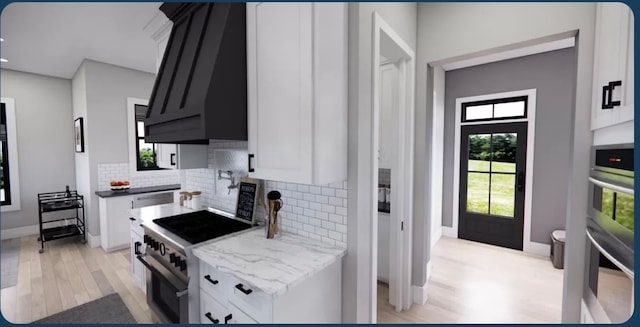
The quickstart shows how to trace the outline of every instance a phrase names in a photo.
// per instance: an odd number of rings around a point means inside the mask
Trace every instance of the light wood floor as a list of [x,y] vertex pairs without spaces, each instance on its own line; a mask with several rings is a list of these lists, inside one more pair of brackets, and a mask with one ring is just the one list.
[[377,318],[379,323],[559,323],[561,318],[563,278],[563,270],[554,268],[548,257],[529,255],[522,252],[453,238],[444,237],[432,248],[432,275],[427,284],[428,300],[425,305],[413,305],[410,310],[397,313],[394,308],[388,304],[388,285],[378,282],[378,309]]
[[45,243],[45,253],[37,253],[40,246],[36,236],[20,238],[20,249],[17,285],[2,289],[0,293],[0,307],[4,318],[13,323],[28,323],[102,297],[115,292],[119,294],[138,323],[152,323],[158,321],[146,305],[146,295],[135,285],[130,270],[129,249],[107,253],[100,248],[92,248],[71,238]]

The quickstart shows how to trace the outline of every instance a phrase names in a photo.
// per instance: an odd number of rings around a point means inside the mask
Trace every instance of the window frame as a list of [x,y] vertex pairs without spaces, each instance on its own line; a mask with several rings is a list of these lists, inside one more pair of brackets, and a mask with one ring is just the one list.
[[[474,122],[501,121],[505,120],[522,119],[526,119],[528,114],[528,95],[522,95],[524,96],[519,96],[500,98],[470,102],[466,102],[461,104],[461,123]],[[497,104],[515,102],[519,102],[524,101],[524,114],[516,116],[500,117],[495,118],[495,105]],[[492,117],[488,118],[474,119],[467,119],[467,107],[479,106],[481,105],[492,105]]]
[[[154,158],[155,166],[151,167],[143,167],[140,157],[140,140],[144,140],[144,136],[140,136],[140,132],[138,127],[138,123],[143,121],[135,117],[135,110],[134,111],[134,115],[135,141],[134,141],[136,149],[135,153],[136,159],[136,167],[137,171],[149,171],[160,170],[164,169],[158,166],[157,147],[157,143],[149,143],[152,145],[152,149]],[[135,104],[138,105],[142,104]]]
[[[128,133],[129,155],[129,177],[132,178],[145,176],[154,172],[164,171],[168,170],[160,167],[152,169],[146,169],[138,170],[138,150],[139,146],[138,144],[137,121],[135,117],[135,105],[141,105],[148,106],[148,100],[139,98],[127,97],[127,111],[126,109],[127,117]],[[156,166],[158,163],[157,152],[157,148],[154,149],[156,156]]]
[[9,184],[8,197],[10,200],[10,204],[2,204],[0,207],[0,212],[18,211],[21,209],[20,200],[19,162],[18,158],[17,141],[17,127],[16,120],[15,101],[13,98],[1,97],[0,102],[4,104],[5,108],[5,114],[7,133],[6,150],[3,146],[3,152],[6,151],[8,158],[8,168]]

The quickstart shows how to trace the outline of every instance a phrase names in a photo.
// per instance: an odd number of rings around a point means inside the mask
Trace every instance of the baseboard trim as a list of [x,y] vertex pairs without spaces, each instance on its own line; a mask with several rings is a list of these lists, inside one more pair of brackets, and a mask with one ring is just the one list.
[[94,236],[90,233],[87,232],[86,234],[87,236],[87,240],[88,244],[91,248],[95,248],[100,246],[101,245],[100,240],[100,235],[96,236]]
[[441,230],[442,230],[442,235],[444,236],[456,238],[458,237],[457,232],[454,228],[450,227],[447,227],[443,226]]
[[413,301],[414,304],[424,305],[426,302],[428,298],[427,291],[427,283],[426,283],[422,286],[412,285]]
[[541,243],[535,242],[525,242],[523,245],[523,252],[543,256],[549,256],[550,254],[550,250],[551,246],[548,244]]
[[0,239],[2,240],[9,239],[18,238],[26,236],[32,236],[30,235],[37,236],[39,233],[39,225],[31,225],[29,226],[20,227],[14,228],[4,229],[0,230]]

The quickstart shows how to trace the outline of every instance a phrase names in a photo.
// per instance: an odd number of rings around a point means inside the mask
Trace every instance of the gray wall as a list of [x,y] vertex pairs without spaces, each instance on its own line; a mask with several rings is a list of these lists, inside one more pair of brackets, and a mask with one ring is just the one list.
[[376,312],[370,310],[370,305],[375,303],[372,292],[376,277],[371,272],[373,226],[372,221],[373,213],[371,203],[371,192],[358,193],[359,186],[373,191],[377,187],[371,179],[375,172],[367,168],[371,163],[371,132],[372,112],[371,108],[372,62],[372,13],[377,12],[399,35],[412,49],[416,50],[417,5],[413,3],[349,3],[349,98],[348,121],[348,200],[347,255],[344,260],[343,273],[343,323],[372,322],[376,316]]
[[[534,160],[531,229],[531,241],[550,244],[549,234],[555,229],[565,229],[567,196],[566,187],[568,183],[570,156],[568,151],[571,138],[571,115],[573,99],[575,68],[575,47],[550,52],[446,72],[445,101],[445,125],[444,158],[445,162],[454,162],[455,98],[527,89],[537,89],[536,103]],[[453,171],[452,165],[446,165],[444,169],[443,206],[443,226],[452,227],[452,205]]]
[[74,103],[79,105],[74,114],[85,116],[85,153],[76,154],[76,159],[78,163],[78,182],[88,196],[87,212],[89,233],[94,236],[99,235],[99,220],[98,199],[94,192],[99,189],[97,168],[98,164],[107,163],[120,163],[129,162],[128,156],[127,111],[127,97],[146,99],[150,97],[156,75],[90,60],[84,60],[73,79],[74,89]]
[[38,214],[37,193],[62,191],[68,184],[72,190],[76,187],[74,154],[73,120],[71,94],[71,84],[69,80],[3,69],[0,72],[1,96],[15,99],[16,122],[17,128],[21,211],[3,212],[0,221],[1,229],[38,225]]
[[[584,257],[586,242],[584,217],[587,213],[587,184],[589,150],[592,137],[589,124],[592,90],[593,50],[595,19],[595,3],[509,2],[494,3],[451,2],[447,3],[418,3],[418,35],[416,97],[416,132],[415,169],[430,171],[430,156],[431,132],[433,125],[433,102],[434,82],[427,79],[428,65],[437,66],[439,61],[459,59],[464,56],[473,57],[482,52],[486,54],[498,52],[506,47],[519,47],[526,43],[540,43],[541,39],[562,33],[578,32],[577,42],[578,52],[575,97],[572,138],[569,150],[573,168],[569,177],[569,185],[565,188],[571,197],[566,209],[567,215],[567,233],[564,292],[562,322],[575,323],[579,322],[580,302],[582,292]],[[424,174],[425,178],[420,180],[416,170],[416,192],[426,186],[431,192],[439,192],[442,186],[431,186],[430,174]],[[415,218],[430,221],[429,208],[416,208]],[[428,252],[423,258],[425,264],[429,259]],[[424,237],[430,237],[425,232]]]

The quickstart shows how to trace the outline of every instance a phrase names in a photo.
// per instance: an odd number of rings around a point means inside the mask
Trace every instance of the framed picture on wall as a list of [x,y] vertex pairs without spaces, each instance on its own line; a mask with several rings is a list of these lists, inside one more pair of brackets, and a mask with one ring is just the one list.
[[75,120],[74,124],[75,146],[75,152],[84,152],[84,138],[83,123],[83,119],[84,118],[80,117],[76,119]]

